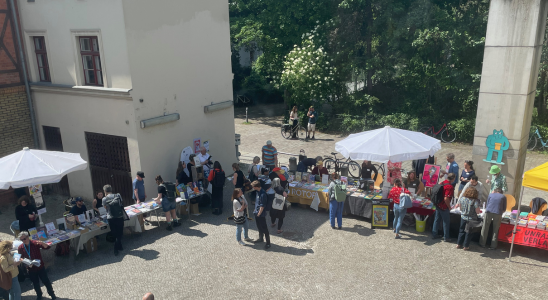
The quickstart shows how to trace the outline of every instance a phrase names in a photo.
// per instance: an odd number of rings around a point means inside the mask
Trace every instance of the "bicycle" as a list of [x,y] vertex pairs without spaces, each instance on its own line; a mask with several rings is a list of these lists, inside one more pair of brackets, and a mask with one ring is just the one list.
[[298,139],[303,139],[303,141],[306,137],[306,130],[301,125],[300,121],[298,121],[298,123],[295,127],[291,124],[287,124],[282,121],[281,130],[281,135],[286,139],[290,139],[294,134],[296,135]]
[[419,131],[427,135],[429,135],[435,138],[439,133],[440,136],[442,141],[446,143],[451,143],[455,140],[457,136],[455,131],[451,130],[447,125],[445,122],[442,127],[441,127],[439,131],[435,131],[435,130],[434,126],[426,126],[422,127]]
[[349,158],[345,161],[336,157],[337,153],[332,152],[333,157],[329,156],[324,156],[324,160],[323,163],[324,167],[328,169],[329,175],[335,172],[339,173],[342,166],[348,166],[348,171],[350,176],[356,178],[360,178],[361,174],[361,165],[354,161]]
[[540,148],[548,148],[548,141],[545,142],[542,138],[541,136],[538,128],[537,127],[535,131],[530,133],[530,135],[527,146],[527,149],[531,151],[535,149],[537,147],[537,143],[540,139]]

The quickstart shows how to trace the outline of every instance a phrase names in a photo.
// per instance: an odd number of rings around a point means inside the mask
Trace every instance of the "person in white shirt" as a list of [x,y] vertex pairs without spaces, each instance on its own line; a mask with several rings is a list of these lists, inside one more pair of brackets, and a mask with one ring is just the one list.
[[201,164],[203,167],[204,172],[204,176],[207,177],[209,174],[210,168],[208,164],[210,163],[209,160],[211,156],[208,154],[206,148],[203,146],[201,146],[200,149],[200,153],[197,155],[200,160]]

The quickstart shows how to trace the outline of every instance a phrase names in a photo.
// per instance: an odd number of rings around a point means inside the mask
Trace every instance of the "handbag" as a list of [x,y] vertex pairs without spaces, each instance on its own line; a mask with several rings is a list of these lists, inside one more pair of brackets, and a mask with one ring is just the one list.
[[400,208],[406,208],[404,209],[411,208],[413,205],[411,198],[408,194],[404,193],[404,189],[402,187],[402,191],[400,195],[400,205],[399,203]]

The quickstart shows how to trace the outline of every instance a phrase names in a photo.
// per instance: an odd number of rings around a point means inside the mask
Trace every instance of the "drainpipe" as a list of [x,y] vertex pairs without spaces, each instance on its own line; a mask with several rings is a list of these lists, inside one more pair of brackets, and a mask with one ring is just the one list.
[[16,39],[19,50],[19,54],[21,62],[25,86],[30,113],[33,134],[34,140],[34,145],[35,149],[40,149],[40,145],[37,131],[34,108],[28,80],[26,63],[21,40],[18,20],[15,7],[14,0],[8,0],[11,7],[13,22],[13,26],[15,30]]

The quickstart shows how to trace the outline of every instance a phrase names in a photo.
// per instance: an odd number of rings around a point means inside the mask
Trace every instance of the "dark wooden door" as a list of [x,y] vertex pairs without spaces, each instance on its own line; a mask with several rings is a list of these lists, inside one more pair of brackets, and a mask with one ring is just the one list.
[[[53,151],[58,151],[63,152],[63,145],[60,130],[61,129],[57,127],[43,126],[44,139],[46,148],[46,150]],[[70,197],[70,190],[67,176],[64,176],[60,182],[51,184],[44,185],[44,189],[48,192],[63,195]]]
[[120,193],[123,199],[124,205],[128,205],[133,204],[132,195],[132,183],[130,163],[128,149],[127,138],[123,137],[89,132],[85,132],[85,136],[87,145],[93,188],[94,192],[102,190],[104,185],[111,184],[114,193]]

